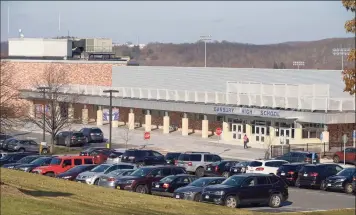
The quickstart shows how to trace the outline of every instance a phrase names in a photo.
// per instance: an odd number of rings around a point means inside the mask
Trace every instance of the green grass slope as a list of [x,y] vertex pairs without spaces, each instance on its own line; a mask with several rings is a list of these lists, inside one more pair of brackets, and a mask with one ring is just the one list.
[[[55,215],[148,215],[157,215],[161,214],[170,215],[244,215],[257,215],[261,213],[238,209],[232,209],[213,205],[173,199],[109,189],[95,186],[90,186],[83,184],[32,174],[11,170],[1,168],[1,214],[12,215],[36,215],[48,214]],[[310,213],[314,215],[355,215],[355,210],[343,210],[341,211]],[[280,213],[280,215],[293,214],[302,214],[300,213]]]

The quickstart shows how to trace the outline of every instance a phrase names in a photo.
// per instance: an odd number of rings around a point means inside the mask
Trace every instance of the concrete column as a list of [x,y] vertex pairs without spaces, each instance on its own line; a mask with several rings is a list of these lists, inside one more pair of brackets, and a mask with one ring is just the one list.
[[135,116],[133,110],[134,109],[130,109],[130,112],[128,116],[128,126],[129,130],[134,130],[135,128]]
[[103,124],[103,111],[101,106],[100,105],[97,111],[97,121],[96,119],[97,126],[102,126]]
[[184,113],[184,115],[182,119],[182,135],[184,136],[188,136],[189,132],[188,131],[189,125],[188,118],[186,113]]
[[29,116],[29,117],[34,118],[35,116],[35,106],[34,101],[29,101],[30,105],[29,103],[29,114],[28,112]]
[[145,130],[146,132],[150,132],[152,127],[151,126],[151,118],[152,118],[149,110],[147,110],[147,112],[145,116]]
[[71,121],[75,120],[74,119],[74,109],[73,104],[70,103],[68,107],[68,119]]
[[297,143],[301,143],[302,141],[302,125],[300,123],[296,122],[295,121],[294,137],[294,141],[292,142]]
[[209,130],[208,123],[207,115],[204,115],[204,120],[202,120],[202,138],[208,138],[209,134]]
[[229,123],[225,121],[223,121],[222,126],[222,132],[221,136],[223,140],[229,140],[229,132],[230,134],[229,129]]
[[89,121],[88,114],[88,110],[86,105],[84,105],[84,108],[82,110],[82,124],[87,125]]
[[[112,120],[112,127],[118,127],[119,125],[119,121],[117,120]],[[115,108],[114,107],[114,109],[115,109]],[[116,109],[117,109],[117,108],[116,107]],[[114,115],[114,114],[113,113],[113,115]],[[111,115],[111,117],[112,117],[112,116]]]
[[170,118],[167,111],[166,113],[165,111],[165,116],[163,118],[163,133],[165,134],[169,134],[170,130],[169,131],[170,123]]
[[249,121],[247,124],[246,122],[246,134],[250,140],[251,143],[252,137],[251,139],[252,131],[252,126]]

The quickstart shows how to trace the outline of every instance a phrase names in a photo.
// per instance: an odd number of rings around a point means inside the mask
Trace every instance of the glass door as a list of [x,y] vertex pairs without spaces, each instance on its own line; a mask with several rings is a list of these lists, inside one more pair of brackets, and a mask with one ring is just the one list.
[[233,139],[237,140],[241,140],[243,137],[243,125],[241,124],[232,124],[232,129]]
[[291,129],[289,128],[280,128],[279,130],[279,134],[281,141],[281,143],[288,144],[290,143],[291,133]]
[[265,142],[266,130],[266,126],[255,126],[255,140],[258,144],[259,143],[263,144]]

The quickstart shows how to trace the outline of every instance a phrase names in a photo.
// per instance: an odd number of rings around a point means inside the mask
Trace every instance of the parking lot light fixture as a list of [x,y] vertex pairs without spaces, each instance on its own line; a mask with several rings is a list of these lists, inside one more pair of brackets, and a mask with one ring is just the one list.
[[109,105],[109,142],[107,144],[107,148],[111,149],[112,139],[112,97],[113,93],[117,93],[120,91],[116,90],[105,90],[103,92],[105,93],[109,93],[110,102]]
[[42,121],[43,119],[43,135],[42,142],[43,142],[47,141],[45,139],[45,126],[46,128],[45,124],[46,116],[45,117],[46,107],[46,101],[45,103],[46,95],[46,91],[52,89],[49,87],[39,87],[36,89],[43,93],[43,98],[44,102],[43,109],[43,116]]

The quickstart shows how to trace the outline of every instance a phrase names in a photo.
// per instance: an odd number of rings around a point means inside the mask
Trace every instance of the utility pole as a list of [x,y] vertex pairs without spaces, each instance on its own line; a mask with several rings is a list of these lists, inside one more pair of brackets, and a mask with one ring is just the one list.
[[43,135],[42,142],[46,142],[45,136],[46,130],[45,131],[46,125],[46,101],[45,103],[46,97],[46,90],[48,90],[51,88],[49,87],[38,87],[37,89],[41,92],[43,93],[43,98],[44,102],[43,109]]
[[332,50],[333,55],[336,56],[341,56],[341,65],[343,71],[344,69],[344,56],[348,56],[351,50],[350,48],[336,48]]
[[298,70],[300,69],[300,66],[305,66],[305,62],[303,61],[293,61],[293,66],[297,66]]
[[111,149],[112,143],[112,95],[113,93],[117,93],[120,91],[116,90],[105,90],[102,92],[107,93],[109,93],[110,100],[109,107],[109,143],[107,144],[107,148]]
[[204,66],[205,68],[207,64],[206,51],[206,42],[211,40],[211,35],[202,35],[201,37],[200,35],[200,40],[203,41],[204,41],[205,49],[204,53],[205,53],[204,57],[205,55],[205,61],[203,62],[205,62]]

